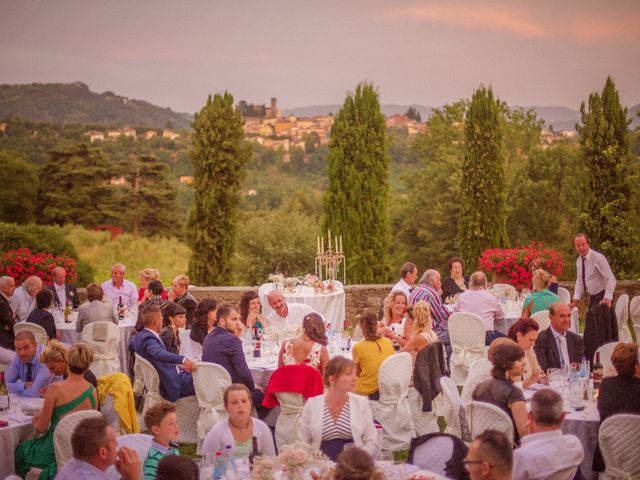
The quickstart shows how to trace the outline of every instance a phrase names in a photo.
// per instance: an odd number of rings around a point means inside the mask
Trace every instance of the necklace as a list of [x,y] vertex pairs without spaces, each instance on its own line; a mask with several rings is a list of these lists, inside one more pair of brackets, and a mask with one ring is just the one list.
[[251,425],[251,419],[249,419],[247,423],[244,427],[240,427],[236,425],[230,420],[229,421],[229,422],[231,425],[242,433],[243,433],[248,430],[250,425]]

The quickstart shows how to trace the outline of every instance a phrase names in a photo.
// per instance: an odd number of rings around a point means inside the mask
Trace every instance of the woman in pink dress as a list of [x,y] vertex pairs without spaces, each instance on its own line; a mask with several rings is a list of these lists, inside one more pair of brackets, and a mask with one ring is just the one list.
[[313,312],[306,315],[303,320],[301,335],[294,339],[285,340],[279,352],[278,366],[297,364],[304,364],[312,367],[318,369],[322,376],[324,373],[324,368],[328,361],[329,357],[326,347],[327,341],[324,322],[322,318],[318,313]]

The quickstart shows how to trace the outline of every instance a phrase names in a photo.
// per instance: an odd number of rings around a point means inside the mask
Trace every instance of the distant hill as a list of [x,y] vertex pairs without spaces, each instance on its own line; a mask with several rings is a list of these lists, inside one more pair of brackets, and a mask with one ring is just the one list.
[[193,118],[190,114],[175,112],[168,108],[161,108],[144,101],[130,99],[107,92],[100,94],[90,91],[88,86],[80,81],[69,84],[43,84],[39,83],[16,85],[0,85],[0,119],[18,117],[35,121],[42,121],[58,123],[103,124],[118,126],[141,126],[157,128],[163,128],[170,124],[174,129],[188,128]]

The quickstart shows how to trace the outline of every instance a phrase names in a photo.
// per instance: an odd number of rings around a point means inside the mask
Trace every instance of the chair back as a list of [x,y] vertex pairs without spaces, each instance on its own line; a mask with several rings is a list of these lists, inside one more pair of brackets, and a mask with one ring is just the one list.
[[442,391],[444,408],[443,414],[446,424],[445,432],[450,433],[458,437],[462,437],[460,418],[460,406],[461,408],[460,397],[456,384],[450,377],[441,377],[440,382]]
[[571,303],[571,296],[569,290],[563,287],[558,287],[558,298],[559,296],[561,302],[567,304]]
[[628,294],[622,294],[617,300],[615,306],[615,312],[618,325],[618,329],[619,341],[625,342],[632,342],[632,336],[628,326],[629,312],[629,298]]
[[[119,436],[116,439],[118,448],[125,447],[132,449],[136,452],[141,461],[141,474],[140,478],[143,478],[143,467],[144,459],[146,459],[148,452],[151,446],[153,437],[148,434],[129,434],[125,435]],[[107,475],[114,480],[120,480],[121,476],[112,464],[106,471]]]
[[[600,352],[600,361],[602,364],[605,372],[612,367],[612,363],[611,356],[616,346],[619,342],[610,342],[599,347],[596,351],[596,353]],[[593,361],[595,364],[595,353],[594,355]]]
[[472,399],[473,392],[477,386],[479,384],[491,378],[491,372],[493,365],[488,358],[482,358],[474,361],[469,369],[469,373],[464,383],[460,397],[460,401],[462,405],[468,404]]
[[227,417],[227,413],[224,407],[224,402],[223,395],[226,388],[232,384],[228,371],[218,364],[206,362],[200,362],[197,367],[193,372],[193,381],[200,412],[197,423],[197,434],[199,439],[203,440],[215,423],[222,419]]
[[443,403],[443,397],[441,392],[432,400],[432,407],[431,411],[423,412],[423,397],[413,386],[408,389],[407,399],[409,403],[416,436],[420,436],[441,431],[437,422],[439,414],[444,410]]
[[514,439],[514,430],[513,423],[507,414],[497,406],[488,403],[476,401],[471,401],[468,405],[464,407],[467,420],[468,420],[471,433],[471,439],[487,430],[491,429],[503,432],[513,445]]
[[276,284],[269,282],[270,283],[265,283],[261,285],[258,289],[258,294],[262,307],[262,313],[265,315],[269,315],[273,311],[269,305],[267,300],[267,296],[269,292],[276,289]]
[[186,356],[186,357],[195,361],[200,361],[202,354],[202,345],[197,342],[193,341],[190,337],[190,330],[184,330],[179,333],[180,343],[180,354]]
[[275,433],[276,446],[279,452],[285,446],[298,440],[299,425],[299,421],[305,402],[303,395],[292,392],[277,392],[275,394],[280,404],[280,413],[276,420]]
[[606,467],[605,473],[606,479],[640,479],[640,456],[638,452],[640,448],[640,415],[628,414],[618,414],[605,419],[600,426],[598,440]]
[[633,324],[640,324],[640,295],[638,295],[633,297],[630,301],[629,306],[629,313]]
[[102,414],[98,411],[94,410],[80,410],[82,411],[73,412],[63,417],[55,427],[53,440],[57,467],[59,472],[73,456],[71,444],[71,437],[75,429],[80,422],[89,418],[101,418]]
[[160,394],[160,381],[159,376],[155,368],[152,364],[138,354],[135,354],[135,361],[134,372],[136,380],[141,380],[146,390],[144,397],[144,403],[143,414],[150,408],[157,403],[164,400],[163,399]]
[[87,324],[82,331],[82,341],[90,345],[94,353],[94,360],[89,369],[98,377],[99,377],[119,372],[121,367],[118,354],[119,352],[120,334],[118,326],[112,322],[108,321],[100,321]]
[[448,318],[448,327],[452,351],[450,362],[451,368],[451,378],[455,381],[457,385],[463,385],[468,374],[469,368],[473,361],[486,356],[485,341],[485,329],[484,324],[481,318],[473,313],[461,312],[455,312]]
[[37,345],[46,345],[48,340],[48,336],[44,328],[36,323],[26,322],[21,322],[15,323],[13,328],[15,336],[16,335],[23,330],[27,330],[32,332],[35,338]]
[[[468,449],[461,439],[453,435],[445,433],[434,433],[412,439],[409,455],[408,462],[420,468],[439,475],[446,478],[455,479],[459,479],[466,478],[462,461],[466,456]],[[452,458],[457,454],[458,458]],[[447,463],[452,467],[448,468]]]
[[640,324],[633,324],[633,326],[636,338],[636,342],[640,341]]
[[549,314],[549,310],[543,310],[537,312],[530,317],[537,321],[539,328],[539,332],[548,328],[549,328],[550,324]]

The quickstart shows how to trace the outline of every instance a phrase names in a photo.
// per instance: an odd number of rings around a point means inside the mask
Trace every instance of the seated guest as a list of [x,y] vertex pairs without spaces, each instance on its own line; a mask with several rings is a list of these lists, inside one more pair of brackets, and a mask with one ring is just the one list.
[[557,294],[552,292],[548,289],[550,276],[547,272],[541,269],[533,271],[533,277],[532,282],[534,291],[525,299],[521,316],[523,318],[527,318],[540,311],[548,310],[552,304],[560,301],[560,300]]
[[448,331],[448,319],[450,315],[449,311],[444,308],[441,297],[441,278],[440,274],[437,270],[429,269],[423,274],[418,287],[416,287],[409,298],[409,305],[415,305],[420,301],[424,301],[429,305],[432,322],[432,330],[436,333],[438,339],[446,348],[450,356],[450,341]]
[[[476,437],[469,449],[464,463],[470,476],[470,480],[510,480],[512,476],[513,453],[509,440],[504,433],[493,430],[487,430]],[[513,479],[518,480],[518,476]]]
[[403,352],[410,352],[415,360],[415,355],[431,344],[438,341],[438,337],[432,329],[432,320],[429,306],[423,299],[410,307],[407,312],[412,318],[412,329],[409,340],[400,351]]
[[343,451],[338,455],[333,480],[385,480],[385,476],[376,466],[371,455],[361,448],[353,447]]
[[25,321],[31,311],[36,307],[35,296],[39,290],[41,290],[43,286],[42,280],[36,276],[30,276],[23,282],[21,286],[17,288],[11,298],[11,305],[17,321]]
[[553,478],[557,480],[572,480],[576,473],[584,457],[583,447],[579,439],[573,435],[564,435],[560,429],[566,415],[563,409],[563,399],[558,393],[550,389],[545,389],[536,392],[533,396],[531,403],[531,410],[528,415],[529,421],[529,434],[522,438],[520,447],[513,452],[513,478],[527,480],[544,480],[548,478]]
[[524,367],[524,352],[517,344],[510,342],[497,346],[494,350],[492,357],[493,368],[491,373],[492,378],[478,385],[472,395],[473,400],[490,403],[499,407],[509,416],[514,426],[514,442],[519,445],[520,437],[527,434],[527,414],[524,395],[521,389],[514,385],[513,378],[521,378]]
[[492,378],[491,372],[493,368],[492,360],[493,356],[493,353],[498,346],[509,343],[514,343],[509,337],[497,337],[491,344],[487,352],[487,358],[481,358],[474,361],[469,368],[469,372],[464,383],[461,394],[461,403],[463,407],[472,401],[472,395],[477,385]]
[[379,400],[378,383],[378,373],[380,366],[384,360],[395,353],[392,342],[387,338],[382,336],[378,328],[378,324],[376,316],[373,312],[366,312],[360,316],[359,325],[364,338],[353,346],[352,353],[353,361],[355,365],[357,378],[355,388],[356,393],[367,396],[373,400]]
[[252,393],[253,402],[261,417],[268,413],[262,407],[262,400],[264,396],[264,387],[256,388],[243,351],[242,341],[236,335],[240,319],[239,312],[234,306],[226,304],[220,306],[217,311],[215,328],[204,340],[202,355],[202,361],[219,364],[229,372],[232,383],[239,383],[245,385]]
[[341,452],[346,444],[353,443],[375,457],[378,453],[377,433],[373,421],[368,399],[354,393],[357,377],[354,363],[342,356],[338,356],[331,359],[325,368],[324,381],[327,388],[325,394],[308,399],[303,409],[300,420],[299,436],[300,440],[319,449],[334,461]]
[[101,287],[94,283],[90,283],[86,289],[88,302],[84,303],[79,307],[76,325],[76,331],[81,332],[87,324],[100,321],[111,321],[116,324],[118,324],[119,319],[113,304],[103,302],[104,293]]
[[152,442],[146,458],[143,465],[144,480],[152,480],[156,478],[158,465],[161,460],[168,455],[179,455],[179,451],[176,444],[179,434],[179,427],[176,413],[176,406],[172,403],[164,401],[156,404],[145,412],[144,417],[144,422],[147,429],[153,436]]
[[570,331],[571,321],[571,311],[568,305],[558,302],[550,306],[549,313],[550,327],[540,332],[535,342],[534,351],[540,367],[544,373],[550,368],[561,368],[572,363],[580,363],[582,358],[584,349],[583,340],[581,336]]
[[105,471],[113,464],[123,480],[141,480],[141,461],[134,449],[123,447],[117,449],[116,436],[115,432],[103,417],[83,419],[73,431],[71,442],[73,456],[56,476],[56,480],[106,480],[110,478]]
[[313,312],[312,308],[305,304],[299,303],[286,303],[281,292],[277,291],[270,291],[267,297],[269,305],[273,310],[268,316],[268,320],[271,325],[284,330],[290,327],[301,327],[304,316]]
[[192,460],[188,458],[175,455],[168,455],[161,460],[158,465],[156,477],[156,480],[199,480],[199,469],[196,463]]
[[[138,290],[138,300],[140,303],[150,298],[149,294],[148,287],[149,282],[155,280],[160,281],[160,273],[157,269],[151,268],[145,268],[139,272],[140,283],[140,287]],[[166,300],[167,296],[166,292],[163,288],[161,295],[162,299]]]
[[400,279],[392,288],[390,292],[399,291],[405,293],[406,297],[409,298],[412,289],[415,282],[417,278],[418,271],[416,265],[411,262],[406,262],[402,267],[400,271]]
[[[539,269],[547,270],[550,266],[545,259],[541,257],[537,257],[529,263],[529,269],[532,273]],[[558,281],[555,275],[549,275],[549,284],[547,288],[553,293],[557,295],[558,293]]]
[[199,302],[196,308],[193,321],[190,332],[190,339],[202,345],[206,336],[213,331],[215,327],[217,308],[218,310],[218,304],[214,298],[205,298]]
[[510,328],[507,336],[517,343],[523,350],[525,354],[524,361],[524,370],[522,379],[523,383],[523,388],[527,388],[545,377],[544,373],[539,366],[536,355],[533,349],[537,339],[539,327],[537,322],[533,319],[529,318],[521,318],[514,323]]
[[[611,357],[612,364],[618,375],[609,377],[603,379],[598,392],[597,405],[600,418],[600,424],[606,419],[614,415],[623,413],[640,414],[640,352],[636,343],[619,343],[615,348]],[[604,471],[605,465],[598,445],[594,456],[593,469],[598,472]]]
[[163,312],[169,302],[163,299],[161,294],[165,291],[160,280],[152,280],[148,283],[145,295],[146,299],[139,304],[138,311],[138,315],[136,325],[136,330],[139,331],[142,329],[141,312],[151,306],[155,306],[159,307],[161,312]]
[[[52,340],[42,350],[38,357],[41,363],[45,365],[52,376],[67,379],[70,372],[68,360],[68,348],[58,341]],[[97,391],[98,385],[97,379],[91,370],[87,368],[83,375],[86,381],[92,385]]]
[[138,293],[135,284],[130,281],[125,279],[125,269],[124,265],[120,263],[115,263],[111,269],[111,280],[103,281],[102,287],[105,295],[110,301],[116,307],[121,299],[125,309],[130,309],[138,304]]
[[269,326],[269,322],[266,316],[262,314],[262,306],[258,294],[253,290],[249,290],[242,296],[239,307],[241,320],[244,326],[250,328],[256,326],[260,328],[265,328]]
[[176,303],[169,303],[166,308],[163,315],[163,327],[160,333],[160,337],[165,345],[167,351],[175,354],[179,353],[180,347],[179,329],[185,327],[186,319],[186,311],[183,307]]
[[79,305],[79,301],[76,287],[66,282],[67,273],[64,267],[58,266],[52,270],[53,283],[47,288],[54,294],[53,303],[62,308],[69,303],[70,308],[77,309]]
[[49,340],[60,338],[60,334],[57,330],[53,315],[48,311],[52,304],[53,300],[53,293],[48,289],[41,289],[36,295],[36,307],[27,317],[26,322],[33,323],[43,327]]
[[326,347],[327,341],[323,319],[319,314],[314,312],[304,316],[302,327],[302,333],[295,339],[288,339],[283,342],[278,359],[278,366],[298,364],[305,364],[317,369],[322,376],[325,366],[329,359],[329,357]]
[[454,311],[460,312],[472,313],[480,317],[483,321],[485,328],[485,345],[490,345],[493,340],[497,337],[504,336],[502,333],[494,329],[494,322],[504,320],[505,315],[497,298],[486,290],[487,286],[487,278],[484,272],[478,271],[471,275],[469,283],[469,289],[461,294],[455,304]]
[[259,419],[251,417],[251,413],[253,405],[251,391],[243,384],[233,383],[224,392],[224,404],[228,417],[216,423],[207,434],[202,445],[202,451],[208,454],[214,454],[218,451],[224,452],[226,446],[231,445],[233,456],[237,458],[247,458],[252,452],[252,438],[256,436],[258,450],[261,456],[276,456],[273,438],[269,427]]
[[41,397],[41,391],[51,382],[52,378],[45,364],[40,361],[39,356],[42,351],[43,347],[37,345],[35,338],[32,332],[27,330],[23,330],[17,334],[14,341],[16,356],[11,363],[5,375],[6,384],[10,393],[14,393],[26,397]]
[[[160,379],[160,393],[164,399],[175,402],[179,398],[195,395],[191,372],[196,368],[193,361],[184,356],[168,352],[159,336],[162,326],[163,317],[159,307],[155,306],[150,306],[142,312],[142,321],[144,329],[129,339],[129,349],[149,361],[157,371]],[[181,367],[178,373],[177,365]]]
[[54,431],[60,419],[69,413],[83,410],[98,409],[98,397],[96,389],[84,379],[84,373],[93,361],[93,352],[87,344],[79,343],[69,348],[68,359],[70,374],[65,380],[50,384],[46,391],[42,410],[31,419],[35,431],[45,435],[19,444],[15,452],[15,461],[16,473],[24,478],[31,466],[43,470],[40,475],[40,480],[51,479],[55,478],[57,467],[54,446]]
[[407,305],[407,296],[402,292],[395,291],[388,294],[384,301],[383,310],[383,319],[380,326],[381,333],[386,337],[393,341],[394,347],[398,349],[406,344],[408,335],[410,331],[411,326],[406,313]]
[[168,295],[169,300],[179,304],[187,311],[186,318],[186,328],[190,329],[192,325],[195,310],[197,306],[197,302],[193,295],[188,291],[190,280],[187,275],[182,274],[175,277],[172,282],[172,289]]
[[8,350],[14,350],[14,336],[13,327],[15,324],[16,319],[11,304],[11,298],[15,291],[15,280],[9,276],[2,276],[0,279],[0,348]]
[[453,257],[449,260],[448,265],[450,276],[443,281],[441,286],[442,292],[441,297],[443,302],[449,304],[454,302],[458,295],[467,290],[469,283],[469,277],[463,275],[464,261],[458,257]]

